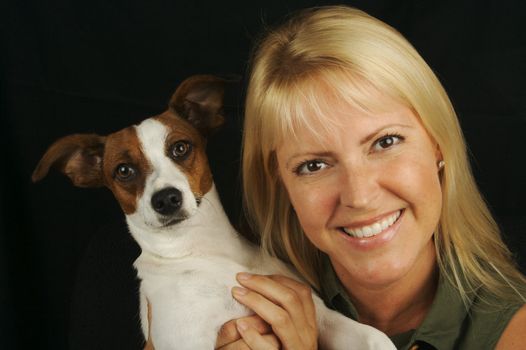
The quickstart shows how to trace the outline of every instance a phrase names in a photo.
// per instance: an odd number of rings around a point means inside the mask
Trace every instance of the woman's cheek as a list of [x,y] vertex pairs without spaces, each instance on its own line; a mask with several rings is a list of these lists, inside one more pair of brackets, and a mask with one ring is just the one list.
[[335,195],[331,189],[324,186],[317,186],[313,184],[309,184],[309,185],[299,188],[291,195],[291,201],[295,210],[302,227],[309,237],[313,238],[312,235],[315,235],[325,228],[335,209],[335,206],[337,202],[337,195]]

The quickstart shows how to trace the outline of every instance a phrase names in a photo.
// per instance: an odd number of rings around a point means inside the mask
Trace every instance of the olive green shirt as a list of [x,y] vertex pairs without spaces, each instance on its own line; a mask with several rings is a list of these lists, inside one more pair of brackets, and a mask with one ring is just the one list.
[[[420,327],[401,334],[395,335],[390,337],[398,349],[407,350],[418,344],[418,349],[428,349],[447,350],[451,349],[470,350],[476,350],[493,349],[511,318],[522,305],[500,302],[498,307],[482,307],[480,301],[480,295],[471,298],[468,303],[464,304],[458,291],[448,282],[440,277],[434,301],[429,311]],[[324,257],[322,272],[320,276],[320,295],[327,306],[357,321],[358,315],[345,290],[333,269],[328,257]]]

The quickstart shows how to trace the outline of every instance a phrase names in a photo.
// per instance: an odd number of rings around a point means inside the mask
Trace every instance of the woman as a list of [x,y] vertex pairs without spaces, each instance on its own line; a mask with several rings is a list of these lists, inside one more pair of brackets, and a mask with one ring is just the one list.
[[[320,294],[327,304],[346,315],[385,331],[401,350],[412,347],[444,349],[511,349],[521,347],[526,339],[525,279],[516,268],[472,177],[462,134],[452,105],[435,75],[410,44],[394,29],[358,10],[345,7],[327,7],[304,11],[264,37],[256,50],[247,94],[243,158],[243,173],[246,210],[254,231],[260,233],[264,249],[291,263]],[[216,344],[221,349],[267,349],[272,348],[315,349],[317,336],[310,296],[303,285],[279,276],[251,276],[241,273],[237,279],[244,288],[234,288],[233,297],[255,311],[257,316],[231,321],[224,326]]]

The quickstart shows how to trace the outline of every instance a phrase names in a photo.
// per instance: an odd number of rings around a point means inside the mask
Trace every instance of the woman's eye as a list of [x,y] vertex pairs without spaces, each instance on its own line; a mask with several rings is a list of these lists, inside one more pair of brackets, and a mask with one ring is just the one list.
[[310,160],[312,161],[307,161],[302,163],[295,169],[295,173],[299,175],[306,175],[314,173],[319,171],[327,167],[328,166],[325,162],[318,160]]
[[382,137],[375,142],[373,146],[374,150],[379,151],[387,149],[399,143],[403,140],[403,137],[399,135],[387,135],[383,137]]
[[115,171],[115,175],[119,181],[128,181],[132,179],[136,176],[137,173],[134,167],[128,164],[122,163],[116,167]]
[[170,151],[170,157],[175,160],[182,160],[186,158],[190,152],[192,148],[192,145],[187,141],[178,141],[171,146]]

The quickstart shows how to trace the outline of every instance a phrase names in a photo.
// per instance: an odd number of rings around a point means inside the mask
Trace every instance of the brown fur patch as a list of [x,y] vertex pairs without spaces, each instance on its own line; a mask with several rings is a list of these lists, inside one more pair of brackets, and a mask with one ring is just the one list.
[[[108,136],[107,138],[103,161],[103,168],[105,184],[114,194],[125,214],[131,214],[136,211],[138,199],[143,194],[147,175],[151,172],[151,166],[142,152],[140,142],[137,135],[135,127],[131,126]],[[115,171],[118,165],[123,163],[133,167],[136,172],[135,178],[126,181],[121,181],[115,177]]]
[[187,121],[179,117],[171,111],[167,111],[155,118],[167,127],[169,131],[166,142],[166,149],[167,155],[171,145],[180,140],[188,140],[192,145],[192,152],[186,160],[176,161],[176,163],[179,167],[186,175],[193,193],[197,196],[202,196],[208,192],[212,185],[213,181],[206,154],[206,139],[202,134]]
[[75,186],[82,187],[99,187],[103,185],[101,166],[102,155],[105,141],[105,137],[93,134],[74,134],[62,138],[53,143],[46,152],[40,161],[32,175],[33,182],[39,181],[46,176],[51,167],[55,167],[70,178]]

